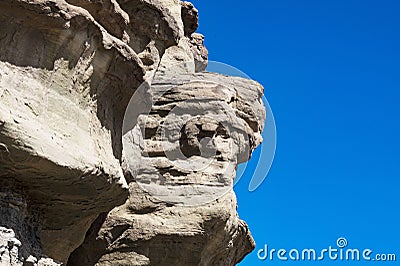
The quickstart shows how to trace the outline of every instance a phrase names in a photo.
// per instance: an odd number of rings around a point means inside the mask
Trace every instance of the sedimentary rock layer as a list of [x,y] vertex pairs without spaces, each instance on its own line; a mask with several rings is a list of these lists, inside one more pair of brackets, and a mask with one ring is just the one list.
[[204,46],[204,37],[197,33],[198,12],[192,4],[175,0],[5,0],[0,2],[0,262],[4,265],[184,265],[234,265],[255,247],[246,224],[237,217],[235,196],[232,187],[237,164],[248,160],[253,149],[260,143],[265,114],[261,99],[263,88],[257,82],[205,72],[208,52]]

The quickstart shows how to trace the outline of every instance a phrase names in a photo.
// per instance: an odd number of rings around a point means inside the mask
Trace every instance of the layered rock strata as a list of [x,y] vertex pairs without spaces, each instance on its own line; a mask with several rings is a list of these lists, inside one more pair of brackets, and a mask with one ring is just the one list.
[[3,0],[0,4],[0,265],[234,265],[255,247],[246,224],[237,217],[235,196],[232,187],[237,164],[248,160],[253,149],[260,143],[265,117],[265,111],[261,100],[263,89],[257,82],[205,72],[208,58],[203,36],[197,33],[198,12],[192,4],[175,0]]

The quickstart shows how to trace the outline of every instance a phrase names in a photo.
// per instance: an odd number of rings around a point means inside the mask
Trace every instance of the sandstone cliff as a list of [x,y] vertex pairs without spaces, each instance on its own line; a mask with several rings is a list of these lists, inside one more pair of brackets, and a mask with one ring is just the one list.
[[249,159],[252,151],[261,141],[265,113],[261,98],[264,88],[254,81],[206,72],[207,51],[203,44],[203,36],[197,33],[198,13],[191,3],[173,0],[2,0],[0,6],[0,265],[234,265],[254,248],[254,242],[246,224],[239,219],[236,210],[236,199],[232,188],[236,165]]

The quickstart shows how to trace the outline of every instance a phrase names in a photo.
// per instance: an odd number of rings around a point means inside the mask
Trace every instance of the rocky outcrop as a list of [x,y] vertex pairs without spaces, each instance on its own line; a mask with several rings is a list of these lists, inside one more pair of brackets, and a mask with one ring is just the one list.
[[207,57],[203,36],[197,33],[198,13],[192,4],[175,0],[110,0],[98,1],[76,0],[6,0],[0,2],[0,139],[0,265],[234,265],[255,247],[246,224],[238,218],[232,185],[237,164],[248,160],[253,149],[260,143],[265,114],[261,99],[263,87],[256,82],[205,72]]

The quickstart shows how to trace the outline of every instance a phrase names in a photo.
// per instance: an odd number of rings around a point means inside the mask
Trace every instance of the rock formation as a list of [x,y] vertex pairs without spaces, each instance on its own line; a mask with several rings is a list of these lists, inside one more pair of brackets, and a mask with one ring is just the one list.
[[254,81],[207,72],[207,51],[203,43],[204,37],[197,33],[198,12],[191,3],[171,0],[2,0],[0,7],[0,265],[234,265],[254,248],[254,242],[246,224],[237,217],[235,194],[232,189],[236,165],[249,159],[252,151],[261,141],[265,113],[261,98],[264,88]]

